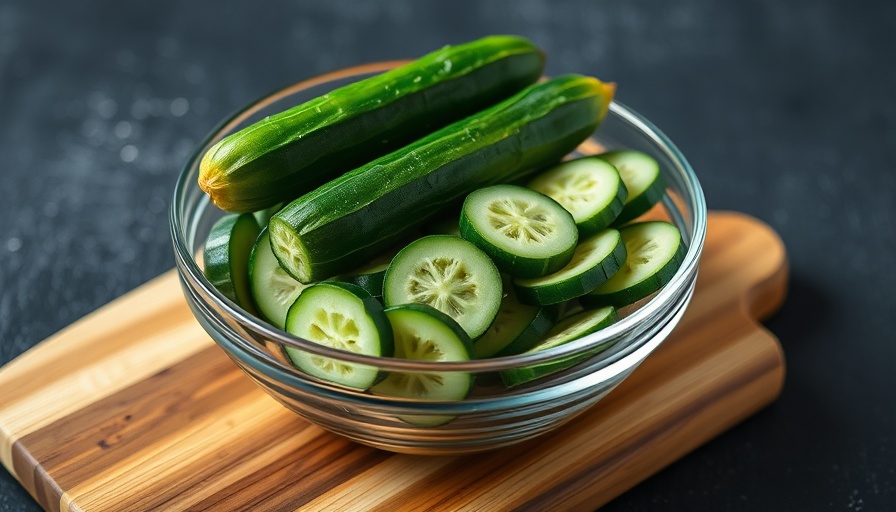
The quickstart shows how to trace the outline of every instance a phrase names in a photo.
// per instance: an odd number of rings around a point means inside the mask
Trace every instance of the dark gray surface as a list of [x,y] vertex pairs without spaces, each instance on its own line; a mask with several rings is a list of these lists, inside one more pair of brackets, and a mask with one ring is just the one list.
[[[892,2],[681,1],[571,2],[371,2],[219,2],[65,3],[53,4],[23,0],[0,2],[0,266],[0,365],[54,332],[173,266],[165,214],[175,177],[192,147],[226,114],[263,93],[314,74],[367,61],[414,57],[437,47],[492,33],[517,33],[530,37],[549,53],[548,73],[581,72],[619,83],[618,98],[651,119],[679,145],[700,174],[710,208],[744,211],[767,221],[784,237],[792,260],[792,290],[786,306],[767,324],[782,340],[788,359],[788,380],[780,401],[612,502],[607,510],[893,510],[896,506],[896,341],[893,331],[896,293],[896,73]],[[0,470],[0,511],[36,509],[36,505],[6,471]]]

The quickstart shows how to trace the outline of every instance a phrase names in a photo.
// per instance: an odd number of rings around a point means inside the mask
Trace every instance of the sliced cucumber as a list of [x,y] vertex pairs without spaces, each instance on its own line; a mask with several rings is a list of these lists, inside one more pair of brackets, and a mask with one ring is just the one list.
[[559,313],[558,308],[526,305],[519,302],[508,278],[504,285],[504,297],[497,315],[489,328],[474,344],[474,356],[479,359],[497,356],[497,357],[518,354],[530,349],[542,339],[554,323]]
[[272,251],[268,231],[264,228],[252,248],[249,260],[249,278],[252,296],[259,312],[265,319],[280,329],[284,328],[288,310],[302,291],[310,285],[299,283],[282,269]]
[[239,215],[226,215],[214,224],[206,240],[203,254],[205,276],[224,295],[250,313],[256,314],[249,285],[249,259],[252,248],[259,234],[259,227],[252,214],[241,214]]
[[658,162],[653,158],[641,152],[629,150],[618,150],[597,155],[597,157],[610,163],[617,169],[628,192],[624,207],[614,222],[618,226],[630,221],[649,211],[663,196],[665,192],[665,185],[661,175]]
[[578,234],[574,219],[560,204],[543,194],[515,185],[495,185],[477,190],[467,196],[462,209],[459,223],[461,235],[490,255],[500,269],[516,277],[539,277],[560,269],[570,261],[578,239]]
[[582,301],[590,305],[611,305],[619,307],[633,303],[654,293],[671,280],[684,258],[685,251],[680,231],[672,224],[662,221],[652,221],[627,225],[619,231],[627,252],[627,257],[624,265],[613,277],[583,297]]
[[[610,306],[597,309],[582,311],[562,320],[550,330],[543,341],[526,353],[539,352],[553,348],[590,334],[610,325],[619,319],[615,309]],[[500,372],[502,380],[506,386],[510,387],[522,384],[568,368],[606,349],[607,345],[601,345],[587,352],[557,361],[526,367],[508,369]]]
[[[472,344],[465,332],[455,321],[440,311],[423,304],[406,304],[386,309],[385,313],[392,327],[395,341],[394,357],[419,361],[466,361],[471,358]],[[435,401],[455,401],[464,399],[473,388],[474,376],[466,372],[393,372],[371,389],[375,394]],[[433,427],[449,421],[453,417],[441,415],[412,415],[399,417],[404,421],[420,426]]]
[[514,280],[514,285],[521,302],[529,304],[557,304],[586,294],[615,274],[626,260],[626,249],[619,232],[613,229],[607,229],[597,234],[591,236],[578,244],[569,264],[555,273],[539,278]]
[[597,233],[609,226],[622,211],[628,192],[616,168],[607,161],[590,156],[564,162],[542,173],[527,186],[531,189],[551,197],[572,214],[578,228],[580,236],[586,236]]
[[489,326],[495,317],[500,306],[502,291],[500,274],[491,259],[473,244],[457,236],[445,235],[430,235],[414,241],[397,254],[386,272],[383,289],[386,307],[412,303],[420,303],[432,306],[456,320],[471,338],[479,337]]
[[[347,283],[335,282],[322,282],[310,286],[302,292],[288,311],[285,328],[288,332],[302,338],[319,344],[354,353],[375,356],[392,357],[394,350],[392,330],[380,304],[361,288]],[[373,367],[339,361],[286,346],[285,352],[292,364],[301,370],[317,378],[355,389],[368,389],[378,378],[378,370]]]

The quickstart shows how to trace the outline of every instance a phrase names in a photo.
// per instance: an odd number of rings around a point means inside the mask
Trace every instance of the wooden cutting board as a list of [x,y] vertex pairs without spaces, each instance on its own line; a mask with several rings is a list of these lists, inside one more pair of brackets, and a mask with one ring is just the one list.
[[121,511],[130,510],[410,510],[595,509],[774,400],[781,390],[784,374],[783,354],[776,339],[755,322],[778,309],[787,291],[787,262],[783,244],[771,229],[752,218],[732,213],[712,213],[696,291],[687,313],[674,333],[633,375],[597,405],[557,431],[520,445],[482,454],[452,457],[398,455],[358,445],[313,426],[276,403],[242,374],[194,321],[181,295],[176,276],[170,271],[47,339],[0,370],[0,456],[3,464],[47,510]]

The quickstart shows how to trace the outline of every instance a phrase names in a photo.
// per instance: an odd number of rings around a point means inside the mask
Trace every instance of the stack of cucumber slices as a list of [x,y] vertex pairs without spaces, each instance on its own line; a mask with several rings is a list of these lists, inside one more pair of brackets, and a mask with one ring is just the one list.
[[[616,151],[563,162],[538,174],[527,186],[500,184],[478,189],[467,196],[461,209],[435,219],[443,233],[456,225],[458,234],[423,234],[403,246],[393,247],[354,270],[314,283],[302,283],[285,271],[274,254],[267,226],[259,226],[252,214],[230,215],[218,222],[209,237],[205,258],[208,277],[231,300],[276,326],[309,341],[358,354],[429,361],[462,361],[543,351],[588,335],[619,320],[618,308],[641,301],[668,283],[682,262],[685,250],[679,229],[666,221],[643,221],[619,225],[619,219],[633,203],[632,219],[648,211],[664,194],[657,163],[647,155],[632,151]],[[342,362],[289,348],[284,352],[297,369],[333,383],[378,394],[436,400],[461,400],[474,388],[472,375],[452,373],[380,375],[376,369]],[[562,370],[603,349],[599,346],[592,353],[543,365],[505,370],[499,375],[506,386],[521,385]],[[625,165],[625,174],[617,171],[615,165]]]
[[[665,191],[659,164],[647,154],[625,149],[563,161],[602,122],[615,88],[588,77],[569,75],[534,84],[543,67],[543,55],[525,39],[498,37],[447,48],[383,75],[373,77],[272,118],[220,141],[204,157],[200,183],[218,206],[233,211],[215,224],[206,242],[204,260],[207,279],[229,300],[276,327],[308,341],[352,354],[447,363],[546,351],[602,329],[620,319],[619,308],[645,300],[673,279],[686,251],[680,231],[667,221],[637,221],[663,198]],[[377,368],[287,347],[282,353],[298,370],[314,378],[372,394],[438,401],[463,400],[476,386],[473,375],[460,372],[383,372]],[[307,145],[325,131],[330,138],[375,137],[370,131],[390,113],[404,116],[418,98],[445,93],[447,84],[420,77],[452,61],[469,63],[471,74],[451,77],[452,91],[463,85],[483,106],[457,121],[443,104],[440,124],[401,148],[364,146],[366,163],[360,164],[338,153],[354,146],[352,140],[332,141],[332,152]],[[534,366],[499,371],[503,386],[521,386],[568,368],[608,347],[596,346],[587,353]],[[288,178],[305,151],[332,167],[314,167],[315,178],[287,198],[277,165]],[[401,419],[419,426],[436,426],[451,418],[409,416]],[[516,70],[505,77],[482,71],[491,67]],[[399,100],[380,96],[392,86]],[[285,134],[286,140],[267,140],[271,133]],[[425,117],[421,110],[407,121]]]

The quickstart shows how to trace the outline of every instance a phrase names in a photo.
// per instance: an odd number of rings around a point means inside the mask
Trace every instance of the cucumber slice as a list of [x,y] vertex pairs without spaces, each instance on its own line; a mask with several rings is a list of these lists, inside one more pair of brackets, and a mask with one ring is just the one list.
[[454,319],[472,339],[484,333],[494,319],[500,306],[502,291],[500,274],[491,259],[473,244],[459,237],[448,235],[430,235],[414,241],[397,254],[386,272],[383,289],[385,306],[394,306],[411,303],[420,303],[432,306]]
[[[394,357],[419,361],[467,361],[472,357],[472,344],[465,332],[453,319],[432,307],[422,304],[406,304],[386,309],[385,313],[392,327],[395,343]],[[393,372],[370,389],[375,394],[435,401],[455,401],[465,399],[473,388],[474,376],[466,372]],[[442,415],[411,415],[399,417],[404,421],[419,426],[431,427],[443,424],[454,418]]]
[[582,237],[597,233],[608,227],[622,211],[628,192],[616,168],[607,161],[590,156],[564,162],[542,173],[534,180],[529,183],[529,188],[552,198],[571,213]]
[[504,282],[504,297],[497,315],[489,328],[474,344],[474,354],[477,359],[496,357],[518,354],[530,349],[542,339],[555,322],[559,312],[558,308],[524,305],[518,299],[509,279]]
[[622,228],[620,233],[627,252],[627,257],[624,265],[613,277],[582,298],[583,302],[592,305],[611,305],[619,307],[633,303],[654,293],[671,280],[684,258],[685,251],[680,231],[672,224],[662,221],[653,221],[631,224]]
[[618,226],[630,221],[649,211],[663,196],[665,192],[665,185],[661,175],[658,162],[650,156],[638,151],[626,150],[618,150],[604,153],[596,156],[610,163],[617,169],[628,192],[624,207],[614,222]]
[[[582,311],[562,320],[550,330],[543,341],[526,353],[539,352],[553,348],[590,334],[610,325],[619,319],[617,312],[613,307],[605,307],[597,309]],[[606,349],[608,345],[601,345],[587,352],[559,360],[532,366],[508,369],[500,372],[501,378],[507,387],[513,387],[568,368]]]
[[280,329],[284,329],[287,314],[290,307],[302,291],[309,286],[295,280],[281,268],[271,248],[269,234],[266,228],[261,232],[252,249],[249,260],[249,278],[252,296],[259,312],[265,319]]
[[555,304],[582,296],[606,281],[617,272],[626,260],[626,249],[619,232],[613,229],[607,229],[586,239],[578,245],[569,264],[555,273],[539,278],[514,280],[514,285],[521,302],[529,304]]
[[206,240],[203,254],[205,275],[218,290],[231,300],[250,313],[256,314],[249,285],[249,257],[260,230],[252,214],[242,214],[238,215],[226,215],[214,224]]
[[[304,289],[289,310],[286,319],[286,331],[304,339],[333,348],[365,355],[391,357],[394,351],[392,330],[380,304],[361,288],[347,283],[335,282],[321,282]],[[377,379],[378,371],[375,367],[344,362],[313,354],[291,347],[285,347],[284,352],[295,367],[317,378],[355,389],[368,389]]]
[[574,219],[560,204],[543,194],[515,185],[496,185],[477,190],[467,196],[462,209],[459,223],[462,236],[490,255],[500,269],[516,277],[539,277],[559,270],[570,261],[578,239],[578,234]]

